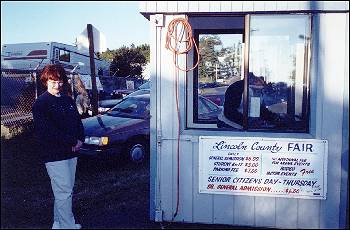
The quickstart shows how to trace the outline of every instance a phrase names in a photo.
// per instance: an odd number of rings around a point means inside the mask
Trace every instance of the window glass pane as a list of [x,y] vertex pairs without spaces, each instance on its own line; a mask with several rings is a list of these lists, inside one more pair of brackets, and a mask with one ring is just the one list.
[[209,112],[209,108],[204,104],[202,100],[199,100],[198,103],[198,110],[199,114],[204,114]]
[[198,105],[198,116],[200,120],[203,120],[208,121],[214,123],[216,123],[217,119],[217,117],[220,113],[221,112],[221,108],[217,105],[208,99],[202,96],[199,96]]
[[308,43],[310,39],[310,18],[306,15],[280,15],[266,16],[259,15],[255,16],[251,16],[250,27],[249,72],[248,85],[249,83],[248,102],[248,126],[252,129],[259,129],[306,130],[308,123],[308,116],[307,112],[308,98],[307,92],[308,82],[307,77]]
[[[227,88],[232,82],[242,78],[243,74],[242,57],[242,42],[243,37],[242,33],[228,33],[230,34],[222,33],[203,33],[198,36],[199,43],[200,61],[198,67],[198,81],[197,90],[198,88],[197,107],[195,113],[195,121],[204,121],[216,124],[217,120],[217,117],[221,112],[225,97],[225,92]],[[205,113],[203,113],[203,108],[207,109]]]
[[64,50],[60,50],[59,53],[59,61],[70,62],[70,52]]

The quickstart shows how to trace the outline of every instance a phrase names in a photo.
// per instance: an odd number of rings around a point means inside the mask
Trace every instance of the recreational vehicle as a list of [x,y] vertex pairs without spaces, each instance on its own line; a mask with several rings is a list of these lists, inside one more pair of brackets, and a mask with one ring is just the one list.
[[[90,74],[90,58],[88,53],[78,50],[77,46],[53,42],[37,42],[35,43],[26,43],[8,44],[4,44],[2,48],[1,61],[1,66],[2,70],[29,70],[40,69],[47,64],[52,63],[61,63],[68,72],[73,72],[81,74]],[[95,55],[94,59],[95,63],[96,75],[109,75],[109,63],[100,59]]]

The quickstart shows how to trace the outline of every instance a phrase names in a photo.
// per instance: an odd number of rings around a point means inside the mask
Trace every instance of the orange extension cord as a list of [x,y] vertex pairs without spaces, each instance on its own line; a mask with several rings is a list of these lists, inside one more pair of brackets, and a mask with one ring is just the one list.
[[[199,60],[199,51],[192,34],[192,29],[189,23],[186,15],[186,18],[178,18],[174,19],[169,23],[166,38],[166,43],[165,47],[169,50],[173,52],[173,57],[174,67],[176,67],[175,72],[175,83],[176,105],[178,122],[177,145],[177,199],[176,210],[173,219],[177,216],[179,208],[179,194],[180,162],[179,150],[180,140],[180,118],[179,103],[178,86],[179,70],[186,71],[184,72],[190,71],[194,69],[198,66]],[[189,69],[185,68],[185,69],[180,68],[177,62],[178,55],[183,54],[187,54],[193,47],[193,43],[195,47],[197,52],[197,62],[193,67]],[[187,43],[185,49],[181,51],[179,45],[183,42]],[[179,26],[181,26],[181,30],[179,34],[177,32]],[[185,41],[183,39],[185,35]]]

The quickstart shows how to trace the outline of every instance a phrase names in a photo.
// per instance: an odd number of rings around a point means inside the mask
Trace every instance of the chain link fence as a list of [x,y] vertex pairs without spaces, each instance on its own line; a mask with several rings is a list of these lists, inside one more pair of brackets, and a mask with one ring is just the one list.
[[[46,90],[38,79],[40,79],[40,71],[43,67],[45,63],[29,63],[33,65],[28,67],[28,63],[24,62],[21,66],[15,66],[12,68],[2,66],[1,71],[1,137],[10,138],[28,128],[32,127],[33,116],[31,110],[37,96],[44,92]],[[103,76],[99,76],[104,90],[98,92],[100,100],[107,99],[115,89],[126,89],[126,81],[133,81],[136,88],[143,83],[143,80],[138,78],[126,78]],[[72,86],[73,98],[77,97]],[[70,73],[68,76],[71,77]]]
[[24,128],[31,125],[32,117],[31,109],[36,97],[36,93],[35,72],[27,70],[9,69],[6,70],[2,69],[1,74],[1,132],[3,137],[3,135],[7,136],[14,132]]

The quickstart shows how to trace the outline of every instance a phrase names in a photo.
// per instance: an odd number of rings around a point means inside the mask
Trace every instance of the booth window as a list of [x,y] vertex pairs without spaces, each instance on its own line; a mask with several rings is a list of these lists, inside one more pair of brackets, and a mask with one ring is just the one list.
[[[194,71],[193,84],[193,122],[198,128],[202,123],[204,128],[207,124],[219,129],[229,130],[295,132],[308,132],[309,124],[309,71],[311,24],[311,16],[302,14],[294,15],[252,15],[246,16],[244,30],[234,29],[230,30],[202,29],[198,30],[194,29],[195,38],[199,48],[200,58],[198,68]],[[211,103],[212,107],[207,110],[203,110],[203,101]],[[196,62],[197,54],[193,56]]]

